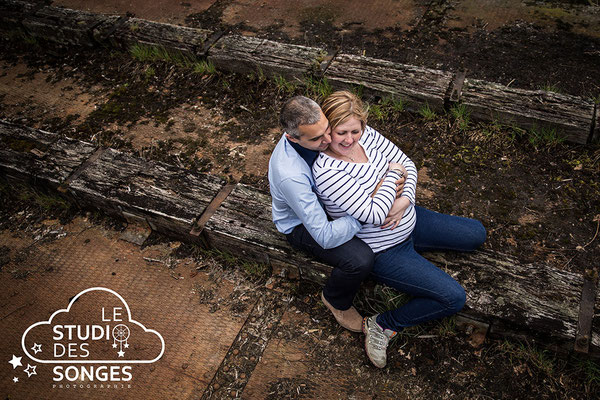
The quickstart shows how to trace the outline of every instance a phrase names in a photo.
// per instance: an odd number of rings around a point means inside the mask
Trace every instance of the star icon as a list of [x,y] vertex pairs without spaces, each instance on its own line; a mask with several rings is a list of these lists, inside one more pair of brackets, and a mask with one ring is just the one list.
[[116,342],[115,344],[114,342],[112,345],[113,348],[116,348],[117,346]]
[[35,343],[34,343],[33,347],[30,349],[32,350],[37,354],[38,352],[42,352],[41,347],[43,345]]
[[130,347],[129,346],[129,343],[125,343],[124,346],[126,348]]
[[36,370],[36,366],[31,366],[29,363],[27,367],[24,371],[25,372],[29,375],[27,376],[30,377],[37,374]]
[[13,382],[15,383],[19,382],[19,378],[17,377],[13,377]]
[[119,357],[124,357],[124,353],[125,355],[124,351],[119,351],[118,354]]
[[13,365],[13,369],[16,369],[16,367],[21,366],[23,366],[22,365],[21,361],[22,357],[18,357],[14,355],[13,354],[11,362],[10,360],[9,363]]

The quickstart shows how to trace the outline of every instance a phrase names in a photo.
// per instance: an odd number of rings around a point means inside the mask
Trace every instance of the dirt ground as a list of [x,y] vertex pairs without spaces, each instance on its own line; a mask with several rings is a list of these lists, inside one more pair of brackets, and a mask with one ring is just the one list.
[[[57,49],[45,43],[16,35],[5,35],[0,42],[0,118],[131,152],[135,155],[216,174],[268,189],[266,174],[269,155],[281,135],[276,118],[283,101],[294,94],[319,95],[312,87],[287,87],[257,74],[245,76],[221,72],[201,75],[166,61],[140,62],[127,53],[105,49]],[[113,13],[133,12],[140,17],[207,28],[224,27],[242,33],[352,52],[453,71],[465,67],[476,77],[524,88],[545,88],[588,97],[599,96],[600,45],[597,7],[586,2],[380,1],[371,12],[364,12],[359,2],[306,2],[304,8],[292,7],[289,2],[226,1],[141,3],[136,1],[90,2],[62,0],[52,4]],[[254,315],[257,321],[276,320],[274,336],[238,367],[225,370],[236,346],[219,355],[223,361],[203,387],[220,399],[225,388],[247,398],[316,398],[335,382],[342,388],[340,398],[523,398],[591,398],[599,389],[599,366],[574,359],[555,359],[554,355],[518,342],[486,341],[482,347],[470,347],[469,334],[446,323],[432,325],[400,339],[392,350],[389,370],[376,372],[364,360],[359,337],[339,331],[318,300],[319,288],[282,282],[259,289],[269,293],[268,314]],[[410,114],[384,99],[364,97],[372,105],[369,123],[392,140],[414,160],[419,170],[418,203],[436,211],[479,218],[490,233],[485,247],[515,256],[524,263],[543,263],[582,274],[587,268],[598,271],[600,212],[600,147],[566,144],[512,127],[479,123],[458,112],[440,115]],[[4,239],[14,232],[27,240],[59,230],[58,226],[45,232],[49,211],[22,200],[10,200],[5,193],[0,227]],[[19,246],[8,244],[0,252],[7,279],[35,283],[40,269],[21,274],[14,265]],[[217,308],[211,288],[200,288],[200,301]],[[232,273],[232,264],[216,259],[214,268]],[[251,336],[254,329],[249,319],[236,329]],[[278,294],[295,298],[288,306],[277,300]],[[239,282],[260,278],[238,275]]]

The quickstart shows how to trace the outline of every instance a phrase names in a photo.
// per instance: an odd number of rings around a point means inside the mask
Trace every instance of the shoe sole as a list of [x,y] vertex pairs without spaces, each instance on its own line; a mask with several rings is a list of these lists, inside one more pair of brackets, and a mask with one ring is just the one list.
[[330,311],[340,326],[352,332],[358,333],[363,332],[363,330],[362,325],[360,329],[354,329],[341,323],[335,316],[333,313],[332,306],[328,303],[324,297],[323,292],[321,292],[321,298],[323,302],[323,303]]

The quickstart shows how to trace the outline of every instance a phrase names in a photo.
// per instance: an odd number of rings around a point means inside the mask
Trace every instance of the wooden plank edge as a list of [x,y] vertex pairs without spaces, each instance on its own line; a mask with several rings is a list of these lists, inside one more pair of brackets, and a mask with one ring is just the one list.
[[464,69],[455,73],[447,92],[445,98],[445,103],[447,109],[451,103],[456,103],[460,102],[463,87],[466,76],[467,71]]
[[197,219],[189,233],[190,235],[195,236],[199,236],[202,232],[206,224],[237,185],[237,181],[232,183],[229,183],[223,186],[206,208],[200,217]]
[[589,136],[586,144],[595,144],[600,143],[600,93],[597,97],[598,100],[594,102],[594,109],[593,116],[591,124]]
[[588,353],[591,340],[592,329],[592,325],[594,314],[594,309],[596,294],[596,290],[598,278],[598,273],[591,270],[588,270],[584,276],[584,282],[582,290],[581,297],[577,331],[575,339],[574,350],[581,353]]
[[93,163],[100,158],[102,154],[106,151],[106,148],[100,147],[86,160],[74,171],[65,179],[65,181],[56,189],[60,192],[65,193],[68,191],[68,187],[72,181],[76,179]]

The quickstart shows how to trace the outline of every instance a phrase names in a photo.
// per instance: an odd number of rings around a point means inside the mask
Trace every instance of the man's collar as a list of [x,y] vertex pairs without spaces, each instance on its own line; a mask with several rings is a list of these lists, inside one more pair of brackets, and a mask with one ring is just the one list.
[[311,167],[318,155],[317,151],[307,149],[297,143],[294,142],[290,140],[286,137],[287,142],[295,149],[298,154],[302,157],[309,167]]

